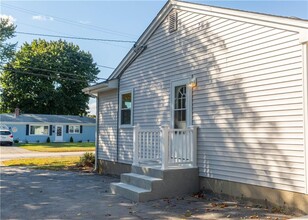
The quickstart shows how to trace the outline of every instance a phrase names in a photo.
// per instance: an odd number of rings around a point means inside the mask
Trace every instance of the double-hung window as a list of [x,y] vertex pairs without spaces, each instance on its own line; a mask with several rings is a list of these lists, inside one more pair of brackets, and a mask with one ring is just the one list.
[[79,134],[80,132],[80,126],[78,125],[70,125],[69,128],[69,133],[72,134]]
[[30,135],[48,135],[49,133],[49,127],[48,125],[44,126],[40,125],[30,125]]
[[120,125],[124,126],[127,125],[132,125],[132,121],[133,103],[133,95],[131,91],[127,92],[122,92],[120,95]]

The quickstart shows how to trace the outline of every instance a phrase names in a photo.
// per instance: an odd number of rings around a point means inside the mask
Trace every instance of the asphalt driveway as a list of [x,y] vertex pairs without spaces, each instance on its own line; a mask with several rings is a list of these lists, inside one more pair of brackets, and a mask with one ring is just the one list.
[[89,173],[36,170],[23,167],[0,167],[1,175],[1,185],[0,190],[1,196],[0,213],[0,219],[90,219],[182,219],[188,217],[194,219],[238,219],[243,218],[250,219],[254,218],[259,219],[287,219],[291,217],[290,215],[272,213],[260,206],[250,206],[246,204],[231,200],[226,200],[210,195],[206,195],[202,198],[197,198],[192,196],[188,196],[169,199],[164,199],[143,203],[134,203],[122,197],[110,194],[109,183],[119,181],[119,179],[111,176],[105,176]]

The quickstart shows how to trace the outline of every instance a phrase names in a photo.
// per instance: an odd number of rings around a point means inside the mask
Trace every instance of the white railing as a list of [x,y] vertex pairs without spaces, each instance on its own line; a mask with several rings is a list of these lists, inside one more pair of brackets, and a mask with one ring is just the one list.
[[191,126],[186,129],[171,129],[167,126],[163,126],[159,129],[142,129],[138,126],[134,126],[134,153],[133,164],[138,165],[143,162],[157,162],[162,165],[162,169],[167,169],[171,166],[183,166],[187,165],[197,167],[197,126]]

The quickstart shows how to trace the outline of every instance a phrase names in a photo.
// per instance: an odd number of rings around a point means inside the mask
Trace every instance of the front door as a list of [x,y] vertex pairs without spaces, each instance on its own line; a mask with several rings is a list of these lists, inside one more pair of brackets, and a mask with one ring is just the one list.
[[55,142],[63,142],[63,126],[61,125],[56,125],[55,130]]
[[172,83],[171,106],[172,106],[171,119],[171,128],[178,129],[185,129],[192,124],[191,121],[191,88],[187,85],[189,81],[185,80],[180,80],[182,81],[177,81]]

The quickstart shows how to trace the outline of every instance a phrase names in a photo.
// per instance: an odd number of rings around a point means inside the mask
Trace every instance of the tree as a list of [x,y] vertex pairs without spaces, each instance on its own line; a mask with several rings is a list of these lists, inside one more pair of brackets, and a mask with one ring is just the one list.
[[5,66],[4,72],[0,78],[0,81],[3,88],[1,107],[2,112],[13,112],[16,107],[20,108],[22,112],[27,113],[75,115],[81,115],[85,114],[88,107],[89,96],[83,93],[82,89],[89,86],[91,82],[95,82],[99,71],[90,53],[80,50],[78,46],[62,40],[49,42],[40,39],[34,40],[31,44],[25,43],[16,54],[14,59]]
[[0,19],[0,59],[1,65],[2,65],[7,62],[14,56],[15,48],[17,43],[7,43],[7,39],[8,40],[14,37],[16,26],[12,25],[14,24],[10,22],[9,19],[1,18]]

